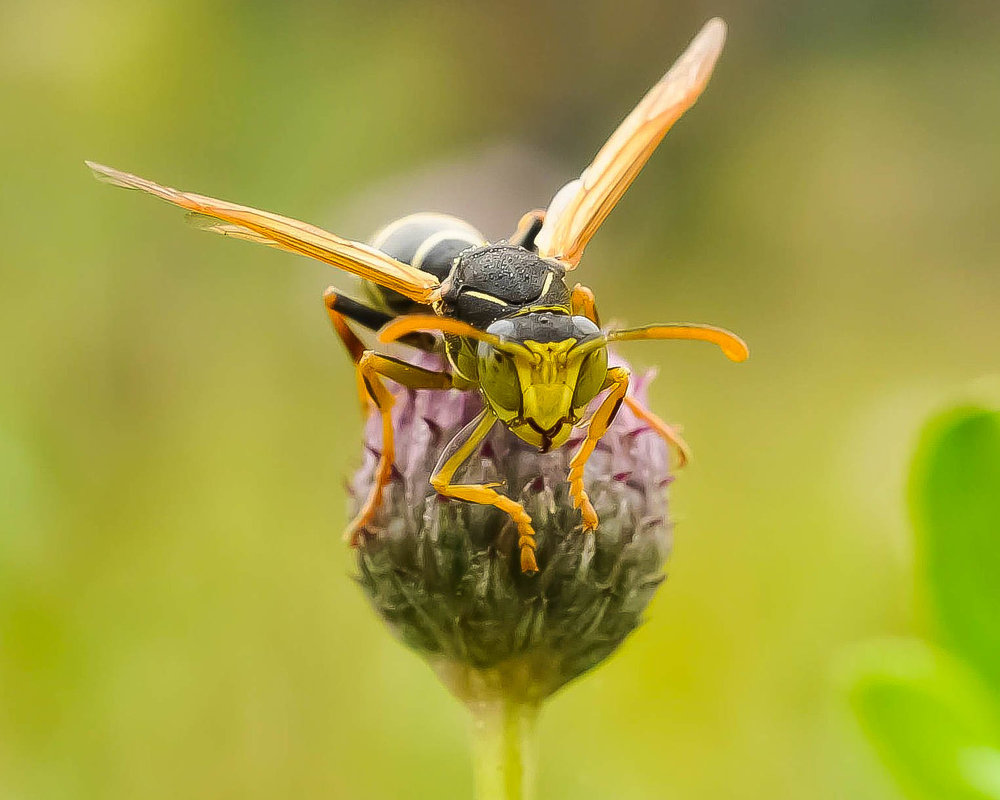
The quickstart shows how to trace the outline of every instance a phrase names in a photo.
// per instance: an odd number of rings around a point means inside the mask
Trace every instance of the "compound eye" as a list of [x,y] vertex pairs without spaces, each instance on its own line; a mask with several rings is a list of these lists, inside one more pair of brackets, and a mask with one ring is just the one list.
[[573,316],[572,321],[577,337],[583,339],[591,336],[600,332],[600,328],[592,321],[586,317],[580,316]]
[[585,356],[579,371],[579,375],[572,402],[575,408],[581,408],[587,405],[599,393],[607,375],[608,356],[606,348],[602,347]]
[[479,349],[479,381],[484,391],[493,403],[505,410],[515,412],[521,408],[521,387],[513,356],[498,350],[483,342]]

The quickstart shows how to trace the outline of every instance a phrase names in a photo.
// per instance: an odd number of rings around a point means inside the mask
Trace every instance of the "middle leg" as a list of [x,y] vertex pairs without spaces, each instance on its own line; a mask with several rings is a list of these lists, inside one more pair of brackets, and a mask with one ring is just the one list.
[[[645,422],[671,446],[677,451],[678,463],[678,468],[682,468],[690,461],[691,455],[690,447],[680,434],[678,430],[666,423],[650,411],[642,406],[632,397],[625,396],[624,402],[634,414]],[[577,283],[572,290],[571,299],[573,313],[588,318],[596,324],[600,325],[595,298],[593,291],[584,285]]]
[[369,524],[381,502],[383,491],[389,480],[395,457],[395,444],[391,410],[396,401],[384,382],[385,377],[411,389],[430,389],[445,390],[453,387],[452,376],[448,373],[429,370],[371,351],[364,351],[358,362],[358,373],[365,389],[375,405],[381,417],[382,427],[382,449],[376,469],[372,487],[366,500],[358,514],[348,527],[345,536],[353,546],[357,545],[365,526]]

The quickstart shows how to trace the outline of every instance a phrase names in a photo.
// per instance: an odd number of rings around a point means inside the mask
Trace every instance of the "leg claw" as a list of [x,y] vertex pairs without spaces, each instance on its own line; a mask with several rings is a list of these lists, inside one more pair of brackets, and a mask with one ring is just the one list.
[[344,532],[343,539],[353,548],[357,548],[367,534],[368,535],[367,525],[369,521],[367,519],[362,521],[351,523]]
[[527,574],[534,574],[538,572],[538,568],[534,551],[531,547],[522,546],[520,553],[520,565],[522,573]]

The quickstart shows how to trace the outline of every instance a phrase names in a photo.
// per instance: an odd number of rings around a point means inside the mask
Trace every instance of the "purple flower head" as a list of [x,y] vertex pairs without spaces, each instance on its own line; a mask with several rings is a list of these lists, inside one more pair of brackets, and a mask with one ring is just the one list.
[[[498,425],[461,469],[462,482],[502,482],[504,492],[523,504],[535,523],[539,572],[528,576],[520,570],[516,531],[508,516],[496,508],[442,498],[428,484],[443,447],[483,408],[478,393],[415,391],[390,384],[396,400],[393,410],[397,454],[391,480],[375,518],[358,550],[359,580],[374,607],[400,639],[429,659],[455,693],[466,699],[496,692],[537,702],[609,656],[636,626],[663,577],[662,569],[671,547],[666,488],[670,481],[668,447],[656,432],[624,405],[587,464],[584,483],[601,521],[596,531],[583,534],[579,510],[574,509],[566,480],[570,458],[585,434],[578,430],[566,446],[543,455]],[[366,426],[363,464],[351,482],[352,511],[356,511],[371,485],[381,446],[380,420],[373,413]],[[630,395],[644,405],[652,373],[633,378]],[[426,366],[439,366],[432,357],[424,357]]]

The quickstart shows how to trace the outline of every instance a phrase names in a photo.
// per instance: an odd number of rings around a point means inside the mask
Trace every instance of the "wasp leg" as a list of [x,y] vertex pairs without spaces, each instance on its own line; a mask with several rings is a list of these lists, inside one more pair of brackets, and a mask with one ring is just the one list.
[[365,345],[348,325],[347,319],[351,318],[364,324],[365,322],[357,319],[357,315],[351,314],[349,304],[355,305],[379,317],[385,317],[375,321],[374,330],[392,319],[390,315],[375,311],[340,295],[334,287],[328,287],[325,291],[323,297],[325,306],[332,324],[353,362],[357,365],[366,349]]
[[[324,303],[335,329],[356,363],[365,347],[347,324],[347,319],[355,322],[372,331],[377,331],[396,318],[395,315],[371,307],[341,294],[331,285],[324,293]],[[401,342],[410,346],[427,351],[435,350],[437,343],[435,337],[429,334],[416,333],[400,338]]]
[[591,418],[586,437],[571,460],[568,477],[573,505],[581,510],[584,532],[596,529],[599,520],[586,492],[583,479],[585,466],[597,443],[606,432],[617,413],[627,392],[629,384],[629,371],[622,367],[615,367],[608,370],[606,378],[601,390],[611,390]]
[[431,389],[444,390],[452,388],[452,376],[447,373],[429,370],[371,351],[364,351],[358,362],[358,372],[364,387],[381,415],[382,429],[382,449],[371,490],[362,508],[346,530],[345,537],[353,546],[357,545],[361,532],[371,520],[381,502],[383,491],[389,480],[395,455],[395,446],[391,410],[396,401],[382,379],[386,378],[412,389]]
[[625,397],[624,402],[635,415],[645,422],[671,446],[676,450],[678,459],[678,469],[688,464],[691,458],[691,448],[676,429],[666,423],[642,405],[632,397]]
[[517,246],[534,251],[536,250],[535,239],[543,225],[545,217],[545,210],[535,209],[524,214],[518,224],[515,233],[508,239],[508,243]]
[[[636,416],[643,420],[671,446],[678,452],[678,468],[682,468],[690,461],[691,455],[690,447],[677,431],[651,412],[639,404],[634,398],[626,396],[624,402]],[[576,315],[584,316],[596,324],[600,325],[595,298],[593,291],[584,285],[578,283],[573,288],[571,296],[572,311]]]
[[[393,320],[393,315],[370,307],[341,294],[331,285],[324,293],[324,303],[333,326],[353,362],[357,364],[367,348],[348,324],[348,319],[372,330],[377,330]],[[403,343],[428,351],[434,350],[435,345],[434,336],[416,333],[401,339]],[[357,376],[357,387],[363,416],[368,412],[370,399],[358,371]]]
[[600,326],[599,316],[596,307],[595,295],[591,289],[579,283],[573,287],[571,295],[571,306],[574,315],[583,316]]
[[[367,349],[365,345],[348,325],[347,318],[357,319],[356,314],[349,314],[353,309],[346,304],[350,303],[375,315],[384,316],[388,322],[389,315],[378,312],[339,295],[333,286],[326,288],[323,297],[325,306],[334,329],[354,363],[358,363]],[[355,374],[358,394],[361,409],[362,417],[366,416],[369,408],[370,398],[361,378],[361,373],[359,369]]]
[[475,503],[494,506],[507,514],[515,524],[519,533],[518,544],[520,551],[520,565],[522,572],[531,574],[539,571],[535,555],[536,543],[530,517],[521,504],[495,490],[501,484],[453,484],[452,481],[457,470],[473,453],[498,420],[493,412],[487,409],[455,436],[442,454],[429,483],[441,495]]

